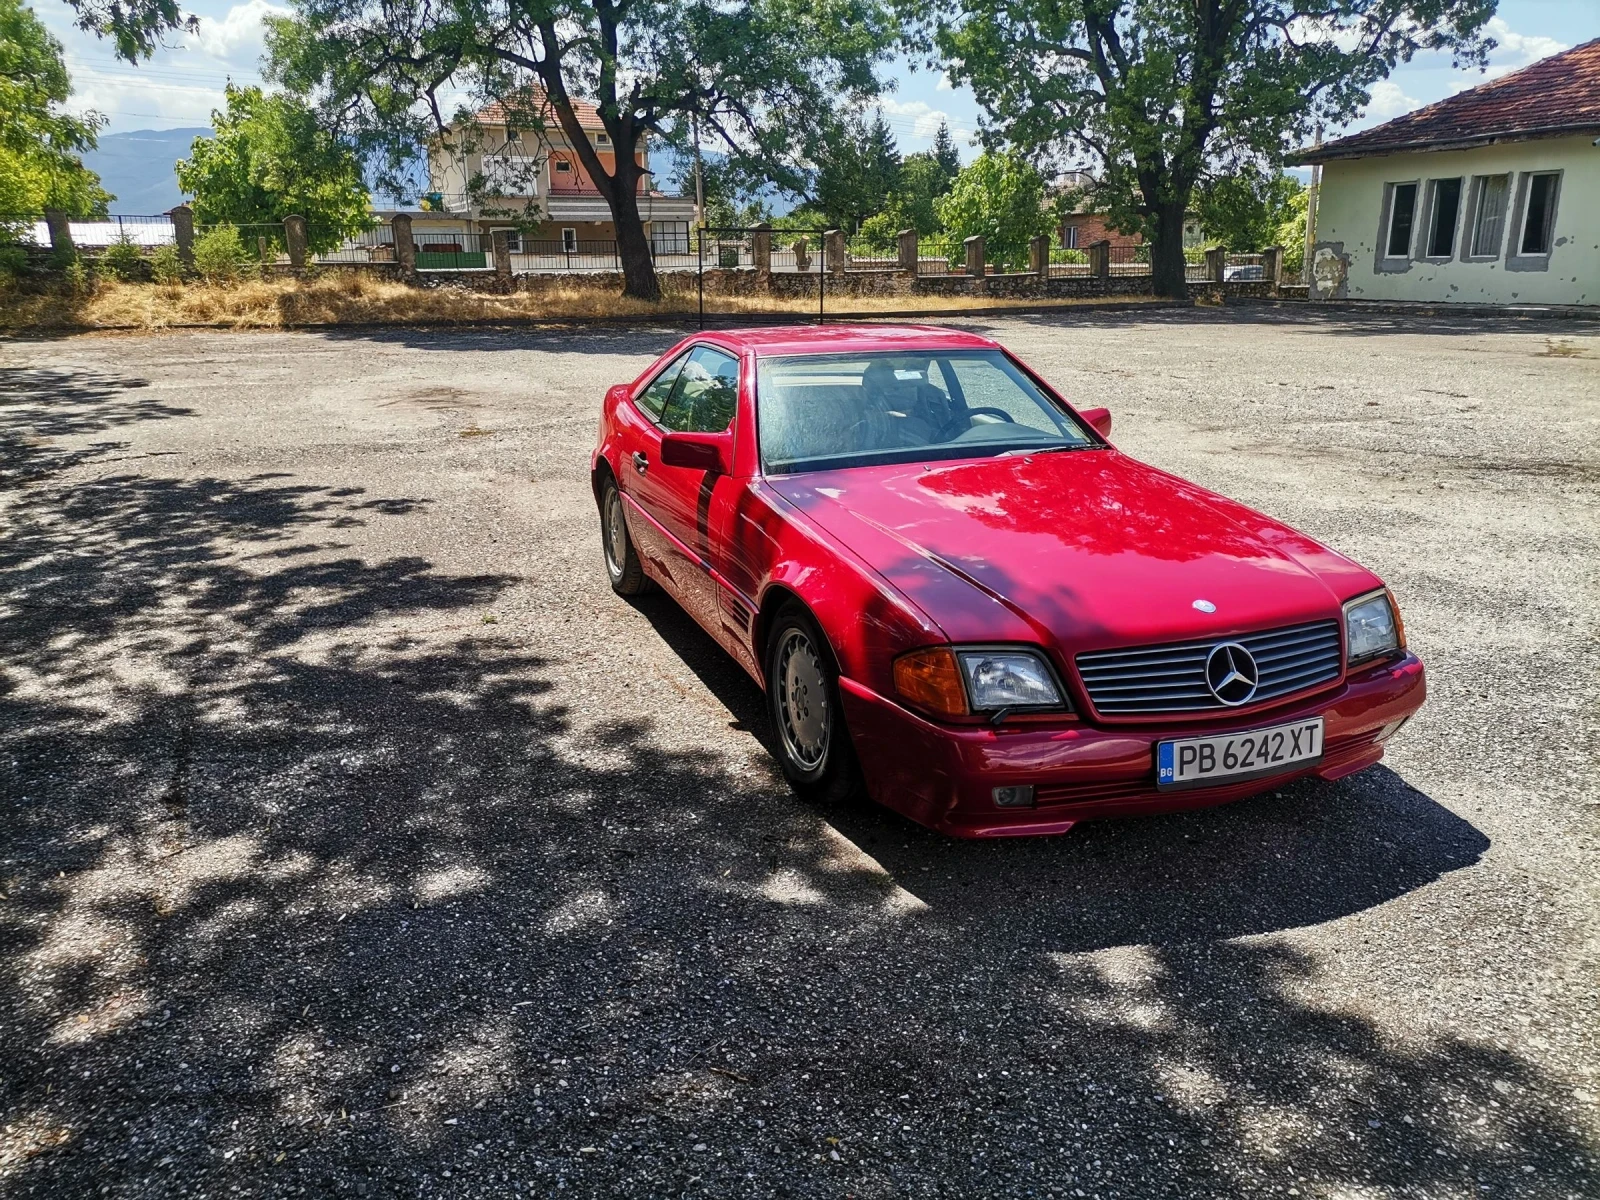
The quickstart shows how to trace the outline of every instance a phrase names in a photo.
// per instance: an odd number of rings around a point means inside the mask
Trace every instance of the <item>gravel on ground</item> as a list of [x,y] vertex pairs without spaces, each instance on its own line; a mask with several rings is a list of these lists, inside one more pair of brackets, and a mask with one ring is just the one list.
[[679,336],[673,329],[164,335],[0,342],[0,1196],[733,1197],[1592,1197],[1600,1195],[1600,675],[1596,668],[1600,501],[1600,339],[1591,325],[1233,310],[992,318],[963,323],[1006,343],[1079,403],[1109,405],[1122,449],[1284,518],[1383,574],[1429,669],[1430,700],[1381,765],[1335,784],[1300,784],[1216,811],[1084,825],[1059,839],[958,843],[873,808],[812,809],[782,786],[756,687],[668,600],[626,604],[606,588],[586,464],[603,387],[631,377]]

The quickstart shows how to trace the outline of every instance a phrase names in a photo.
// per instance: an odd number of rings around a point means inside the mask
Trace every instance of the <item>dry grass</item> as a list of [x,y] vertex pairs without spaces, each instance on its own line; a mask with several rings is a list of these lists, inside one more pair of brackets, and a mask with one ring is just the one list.
[[[430,323],[490,323],[510,321],[677,316],[696,311],[695,291],[670,291],[658,305],[621,297],[609,286],[592,286],[580,280],[535,292],[497,295],[446,287],[422,289],[349,271],[308,280],[278,279],[248,281],[229,286],[195,284],[169,285],[100,281],[88,295],[75,296],[66,291],[0,287],[0,331],[15,332],[86,329],[152,330],[199,325],[238,329],[268,329],[289,326]],[[1041,301],[937,296],[829,297],[828,314],[986,309],[1040,305]],[[815,311],[815,298],[706,296],[706,311],[743,314],[802,314]],[[1063,306],[1093,302],[1055,301]]]

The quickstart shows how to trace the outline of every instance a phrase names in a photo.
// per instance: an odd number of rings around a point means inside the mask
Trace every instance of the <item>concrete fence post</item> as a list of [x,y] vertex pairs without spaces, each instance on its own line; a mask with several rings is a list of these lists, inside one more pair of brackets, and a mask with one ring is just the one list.
[[804,237],[795,239],[792,247],[795,259],[796,271],[804,273],[810,270],[811,260],[807,241]]
[[846,271],[846,252],[844,236],[841,229],[831,229],[824,232],[825,268],[829,273],[842,274]]
[[75,249],[71,233],[69,217],[65,212],[57,209],[45,209],[45,217],[52,249],[56,251],[71,251]]
[[983,276],[986,270],[985,263],[985,240],[982,234],[964,238],[965,258],[965,273],[970,276]]
[[1283,247],[1273,246],[1265,249],[1262,254],[1263,264],[1263,280],[1275,291],[1281,284]]
[[766,275],[771,273],[772,243],[772,228],[770,223],[762,222],[754,226],[752,232],[752,257],[754,269],[758,275]]
[[192,209],[186,205],[180,205],[169,211],[168,215],[173,224],[174,240],[180,261],[185,268],[193,269],[194,222]]
[[1221,247],[1212,247],[1205,251],[1207,281],[1213,283],[1222,283],[1224,280],[1226,260],[1226,250]]
[[288,255],[291,267],[295,269],[301,269],[305,267],[308,255],[308,243],[305,217],[298,215],[287,215],[283,221]]
[[905,229],[898,233],[898,266],[901,271],[914,275],[919,271],[919,238],[916,229]]
[[493,268],[497,276],[508,281],[512,274],[511,256],[508,230],[502,228],[492,230],[490,234]]
[[1030,244],[1030,271],[1045,280],[1049,277],[1050,265],[1050,237],[1043,235],[1032,237]]
[[1101,279],[1109,279],[1111,273],[1110,269],[1111,265],[1110,254],[1111,245],[1109,239],[1102,239],[1090,244],[1087,249],[1091,276]]
[[414,279],[416,274],[416,249],[412,226],[412,218],[404,213],[395,215],[391,222],[396,260],[400,274],[408,280]]

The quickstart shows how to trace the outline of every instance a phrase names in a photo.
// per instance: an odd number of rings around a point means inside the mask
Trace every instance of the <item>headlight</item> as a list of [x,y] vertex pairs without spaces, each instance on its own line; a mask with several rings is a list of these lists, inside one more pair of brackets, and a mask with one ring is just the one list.
[[1347,649],[1347,664],[1353,664],[1404,648],[1403,632],[1397,609],[1389,592],[1385,589],[1350,600],[1344,605]]
[[1071,711],[1044,656],[1029,650],[1002,648],[934,647],[903,654],[894,663],[894,685],[902,697],[941,714],[955,716],[1015,709],[1055,709]]
[[979,712],[1013,708],[1053,708],[1062,706],[1062,698],[1049,667],[1039,655],[1026,651],[1004,650],[958,650],[957,654],[974,710]]

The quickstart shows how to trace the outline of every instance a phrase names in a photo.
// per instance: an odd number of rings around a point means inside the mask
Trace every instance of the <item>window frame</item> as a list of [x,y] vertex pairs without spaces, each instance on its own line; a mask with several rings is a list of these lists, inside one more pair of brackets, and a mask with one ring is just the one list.
[[[1555,218],[1561,180],[1561,171],[1533,171],[1523,173],[1522,191],[1522,204],[1520,205],[1516,255],[1523,258],[1548,257],[1553,249]],[[1544,179],[1551,180],[1550,192],[1546,199],[1542,223],[1544,227],[1542,238],[1543,249],[1530,251],[1526,247],[1527,235],[1531,217],[1531,200],[1536,182]]]
[[701,343],[696,343],[685,347],[654,373],[630,395],[629,399],[637,411],[658,428],[663,428],[657,414],[653,414],[642,402],[644,395],[668,372],[677,369],[678,374],[674,379],[672,388],[662,406],[663,413],[676,390],[677,378],[681,376],[681,369],[691,353]]
[[[1499,260],[1506,243],[1507,228],[1513,205],[1513,172],[1505,171],[1473,175],[1467,203],[1460,255],[1463,262],[1488,263]],[[1491,180],[1495,179],[1505,179],[1504,203],[1498,216],[1499,229],[1491,249],[1481,252],[1477,247],[1477,236],[1484,209],[1484,201]]]
[[[1413,248],[1416,242],[1418,209],[1422,198],[1421,179],[1391,181],[1385,184],[1385,197],[1381,228],[1381,243],[1379,249],[1379,258],[1386,263],[1414,262]],[[1397,213],[1396,199],[1400,190],[1407,187],[1411,188],[1410,223],[1405,250],[1400,255],[1390,251],[1394,237],[1394,226]]]
[[[1453,260],[1456,256],[1457,247],[1462,231],[1461,219],[1465,194],[1466,178],[1458,175],[1430,179],[1428,183],[1427,202],[1424,207],[1424,214],[1420,258],[1428,262],[1441,263]],[[1449,243],[1443,252],[1436,252],[1435,245],[1440,215],[1443,211],[1440,202],[1440,186],[1454,182],[1457,189],[1452,220],[1453,224]]]
[[560,238],[563,254],[570,255],[579,253],[579,241],[576,227],[560,227]]

